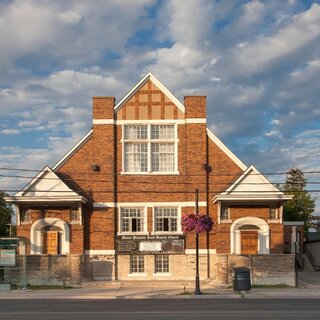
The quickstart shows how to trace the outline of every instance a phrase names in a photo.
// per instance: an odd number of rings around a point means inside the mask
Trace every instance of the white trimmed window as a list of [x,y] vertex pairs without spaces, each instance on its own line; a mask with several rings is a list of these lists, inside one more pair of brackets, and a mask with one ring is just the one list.
[[120,222],[121,224],[120,228],[121,232],[143,232],[144,230],[144,210],[140,208],[121,208],[121,217]]
[[144,273],[145,269],[144,256],[142,255],[131,255],[130,258],[130,273]]
[[222,205],[221,207],[220,216],[220,220],[223,221],[229,221],[230,219],[230,208],[228,206]]
[[178,212],[177,208],[156,208],[154,209],[155,221],[155,231],[158,232],[177,232],[178,230]]
[[270,206],[269,209],[269,220],[277,220],[278,218],[278,211],[276,207],[274,206]]
[[31,221],[31,210],[28,208],[22,208],[21,215],[21,223],[30,223]]
[[70,223],[79,223],[80,221],[80,213],[78,208],[77,207],[74,207],[70,208]]
[[176,158],[177,160],[177,146],[176,129],[175,125],[154,125],[149,124],[145,125],[124,125],[123,130],[123,147],[124,161],[123,168],[125,173],[161,173],[172,173],[177,171]]
[[169,256],[167,255],[156,255],[155,258],[155,273],[169,273]]

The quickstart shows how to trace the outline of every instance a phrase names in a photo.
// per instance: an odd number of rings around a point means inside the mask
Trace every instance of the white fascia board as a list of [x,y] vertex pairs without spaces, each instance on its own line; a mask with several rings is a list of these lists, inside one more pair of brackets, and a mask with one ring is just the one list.
[[116,104],[115,108],[115,112],[117,112],[125,102],[127,102],[149,79],[174,103],[183,113],[185,112],[185,108],[183,104],[162,84],[152,73],[148,72],[124,97]]
[[215,136],[209,128],[207,128],[207,132],[208,136],[224,153],[236,164],[241,168],[239,169],[246,170],[247,168],[247,167],[232,151],[228,148],[226,146],[222,141]]
[[75,152],[90,138],[93,132],[92,128],[75,146],[71,149],[54,165],[52,169],[55,171],[59,169],[74,153]]
[[80,196],[61,197],[57,196],[51,197],[31,197],[17,196],[14,196],[10,197],[5,197],[6,202],[18,203],[16,202],[27,203],[45,203],[49,202],[53,203],[70,202],[79,202],[86,203],[87,201],[84,197]]
[[213,203],[216,203],[220,201],[257,201],[261,202],[266,201],[284,201],[291,200],[293,196],[289,195],[279,194],[251,194],[245,194],[241,195],[237,195],[239,196],[231,195],[233,196],[223,195],[218,195],[212,198]]

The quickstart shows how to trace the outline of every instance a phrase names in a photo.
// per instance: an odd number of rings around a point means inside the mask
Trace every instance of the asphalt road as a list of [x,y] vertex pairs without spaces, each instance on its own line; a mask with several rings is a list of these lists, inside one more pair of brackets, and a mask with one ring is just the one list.
[[37,299],[29,300],[25,299],[21,300],[5,299],[0,300],[0,319],[48,320],[69,319],[73,320],[84,319],[94,320],[103,319],[133,319],[137,320],[148,319],[236,319],[256,319],[260,320],[267,319],[320,319],[320,299],[251,299],[239,297],[235,299],[213,298],[151,299],[121,299],[99,300],[43,300]]

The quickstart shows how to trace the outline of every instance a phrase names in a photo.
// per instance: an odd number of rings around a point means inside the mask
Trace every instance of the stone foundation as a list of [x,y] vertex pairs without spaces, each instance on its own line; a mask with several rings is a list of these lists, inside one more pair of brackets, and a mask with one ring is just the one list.
[[[233,268],[246,266],[250,269],[251,278],[252,284],[269,285],[281,284],[291,286],[295,286],[294,255],[289,254],[285,255],[281,254],[267,255],[241,255],[219,254],[199,254],[199,265],[200,277],[202,280],[209,279],[216,285],[232,285]],[[27,272],[26,283],[33,285],[79,285],[83,279],[102,280],[116,280],[115,259],[114,255],[84,255],[84,259],[82,255],[28,255],[26,259]],[[160,274],[155,273],[155,260],[154,255],[145,255],[145,272],[142,274],[130,274],[130,255],[121,255],[117,256],[118,263],[117,280],[127,281],[132,280],[175,280],[190,281],[194,280],[196,269],[195,254],[187,254],[185,255],[170,255],[169,260],[170,268],[169,273]],[[19,286],[23,286],[23,256],[17,256],[17,267],[6,267],[4,274],[6,280]]]
[[80,284],[84,275],[83,269],[84,265],[82,255],[77,255],[28,255],[27,256],[17,255],[16,260],[16,267],[5,267],[4,272],[5,280],[10,281],[11,283],[21,287],[24,286],[24,282],[23,259],[26,258],[26,285],[37,285],[72,286],[76,286]]

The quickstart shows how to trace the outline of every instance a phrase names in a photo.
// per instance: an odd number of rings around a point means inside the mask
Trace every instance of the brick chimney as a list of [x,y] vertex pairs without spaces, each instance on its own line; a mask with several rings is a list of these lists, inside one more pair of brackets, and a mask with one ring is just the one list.
[[[114,150],[116,141],[115,140],[115,125],[114,121],[115,115],[114,109],[115,105],[115,97],[93,97],[93,157],[91,166],[92,168],[92,172],[97,179],[94,184],[94,189],[99,190],[107,190],[112,191],[114,187],[112,181],[114,177],[114,165],[115,157]],[[98,193],[94,194],[94,201],[109,202],[114,202],[113,192],[107,193]]]
[[184,98],[185,112],[185,118],[188,119],[200,119],[198,118],[206,119],[206,96],[185,96]]

